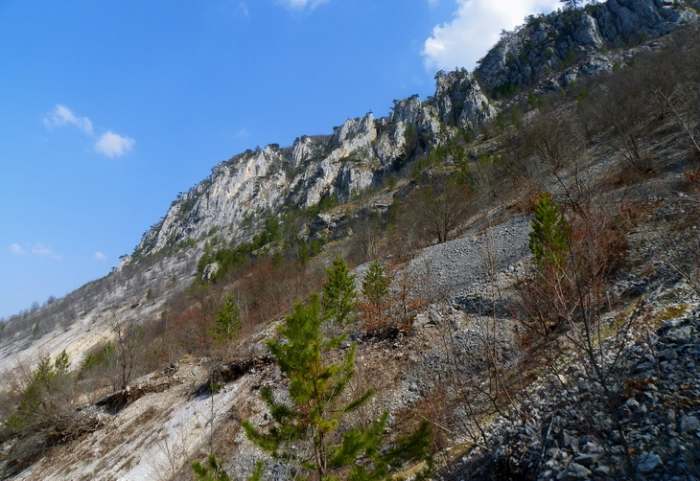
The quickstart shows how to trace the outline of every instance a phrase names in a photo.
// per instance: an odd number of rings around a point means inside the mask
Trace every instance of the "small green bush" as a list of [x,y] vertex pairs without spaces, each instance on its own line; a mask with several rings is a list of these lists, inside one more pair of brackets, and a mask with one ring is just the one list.
[[559,269],[563,266],[570,248],[571,228],[561,210],[550,194],[546,193],[540,195],[535,205],[535,216],[532,222],[532,230],[529,237],[529,247],[539,268],[553,267]]
[[23,433],[40,426],[62,412],[67,400],[63,393],[72,380],[69,371],[71,362],[67,354],[64,350],[53,361],[48,357],[41,358],[36,369],[32,372],[30,377],[20,394],[18,403],[13,413],[4,422],[4,427],[12,433]]
[[222,306],[218,312],[216,317],[213,336],[215,340],[222,343],[227,343],[233,341],[239,334],[241,327],[241,323],[240,310],[238,304],[233,296],[230,295],[226,297]]
[[350,272],[346,263],[338,257],[326,271],[327,280],[323,287],[323,296],[322,300],[324,312],[326,319],[338,325],[345,325],[353,321],[356,307],[356,299],[357,295],[355,287],[355,277]]

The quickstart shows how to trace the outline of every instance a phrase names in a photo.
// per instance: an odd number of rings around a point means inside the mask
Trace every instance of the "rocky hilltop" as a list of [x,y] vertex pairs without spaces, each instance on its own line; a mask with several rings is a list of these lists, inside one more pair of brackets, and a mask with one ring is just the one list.
[[[58,415],[28,429],[0,430],[0,479],[35,481],[94,479],[98,481],[193,480],[189,463],[215,450],[234,479],[245,479],[258,459],[267,460],[265,479],[287,481],[285,467],[270,461],[242,432],[242,419],[263,426],[271,420],[259,396],[263,387],[284,394],[285,379],[272,360],[266,344],[293,304],[320,289],[326,268],[338,257],[348,258],[359,291],[372,259],[379,259],[391,275],[385,288],[390,300],[378,316],[369,302],[362,303],[348,336],[357,346],[357,382],[377,390],[362,419],[388,412],[392,429],[429,419],[435,428],[436,476],[443,480],[700,480],[700,386],[697,379],[700,307],[698,224],[700,217],[700,133],[700,48],[695,46],[700,8],[697,1],[611,0],[527,19],[522,27],[505,34],[474,71],[438,72],[434,96],[397,100],[388,116],[349,119],[327,135],[300,136],[291,146],[270,145],[241,153],[216,166],[209,177],[179,197],[113,272],[39,309],[14,317],[0,332],[0,374],[27,376],[40,358],[67,352],[74,382]],[[533,210],[548,199],[550,217],[560,208],[566,247],[583,262],[561,261],[568,271],[551,287],[532,247]],[[238,307],[237,336],[222,348],[211,337],[220,312]],[[136,374],[125,381],[108,359],[127,359]],[[0,419],[23,394],[0,392]],[[679,72],[669,66],[679,58],[687,62]],[[206,275],[215,264],[225,274]]]
[[529,17],[526,24],[513,32],[506,33],[480,62],[475,74],[482,88],[491,95],[507,95],[525,87],[537,87],[541,90],[554,89],[569,85],[581,76],[588,76],[607,71],[624,61],[617,50],[629,48],[671,32],[680,26],[696,20],[698,15],[698,3],[672,0],[611,0],[606,2],[587,5],[583,10],[569,10],[546,15]]
[[176,200],[162,221],[145,234],[136,250],[137,256],[147,256],[187,239],[202,240],[214,229],[229,240],[241,240],[250,233],[241,229],[245,219],[260,219],[267,215],[281,212],[284,207],[294,206],[304,208],[316,205],[324,198],[346,201],[376,184],[385,174],[398,170],[420,152],[440,143],[450,130],[461,129],[475,130],[495,116],[496,109],[475,80],[466,70],[437,74],[437,88],[435,96],[423,101],[416,96],[396,102],[390,117],[376,118],[371,114],[345,122],[330,135],[298,137],[290,148],[273,145],[240,154],[214,168],[211,176]]
[[[209,177],[176,199],[162,219],[146,232],[132,255],[125,256],[115,272],[74,292],[47,309],[26,313],[7,331],[14,336],[0,340],[0,355],[9,359],[27,346],[26,336],[42,337],[59,324],[75,335],[68,325],[89,326],[102,323],[116,308],[127,317],[140,317],[140,309],[127,309],[123,306],[144,305],[142,297],[145,290],[154,293],[147,312],[155,312],[170,292],[177,292],[188,284],[207,241],[215,234],[220,241],[233,244],[250,238],[260,229],[265,218],[288,209],[313,206],[326,198],[345,201],[379,183],[388,174],[398,171],[460,130],[474,132],[495,116],[527,87],[543,90],[564,87],[580,77],[599,74],[624,64],[642,42],[664,35],[698,19],[698,1],[611,0],[574,11],[561,11],[528,19],[526,24],[505,36],[486,54],[473,74],[463,69],[436,73],[436,94],[424,100],[416,96],[396,101],[389,116],[376,119],[372,114],[344,122],[329,135],[299,136],[290,148],[271,145],[242,153],[216,166]],[[49,352],[69,346],[75,340],[66,336],[60,342],[43,340],[40,345]]]
[[647,40],[662,36],[698,18],[697,8],[693,2],[658,0],[611,0],[605,3],[589,5],[585,10],[560,11],[545,16],[531,17],[525,25],[504,35],[482,60],[473,74],[463,70],[437,73],[435,95],[425,100],[415,97],[397,101],[388,117],[376,118],[372,115],[348,120],[329,135],[299,137],[291,147],[269,146],[240,154],[214,168],[211,176],[177,199],[163,219],[146,233],[136,249],[138,256],[154,254],[164,248],[188,239],[201,240],[213,229],[218,230],[228,239],[239,240],[250,234],[240,229],[244,219],[251,216],[260,218],[288,206],[310,207],[328,196],[344,201],[378,183],[383,176],[400,168],[418,154],[442,142],[451,130],[460,129],[475,131],[486,122],[494,118],[505,96],[527,87],[551,89],[567,86],[582,76],[589,76],[612,70],[615,65],[624,63],[624,51]]

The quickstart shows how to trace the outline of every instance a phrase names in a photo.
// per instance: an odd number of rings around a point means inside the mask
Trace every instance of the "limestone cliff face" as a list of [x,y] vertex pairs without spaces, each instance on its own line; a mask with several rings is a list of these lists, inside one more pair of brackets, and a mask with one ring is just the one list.
[[396,102],[390,117],[376,119],[371,113],[361,118],[350,119],[334,129],[332,135],[299,137],[290,148],[274,145],[243,153],[215,167],[209,177],[173,202],[164,219],[146,233],[135,252],[140,256],[157,253],[165,248],[187,240],[201,240],[214,231],[227,240],[243,239],[249,233],[240,228],[247,221],[254,221],[288,206],[311,207],[330,195],[344,201],[373,185],[385,174],[411,158],[420,139],[427,145],[440,144],[445,130],[460,128],[477,129],[497,112],[469,72],[461,70],[437,76],[437,90],[435,96],[425,101],[415,97]]
[[[236,242],[252,236],[264,217],[288,208],[313,206],[328,195],[345,200],[379,182],[381,178],[447,138],[447,134],[457,129],[477,130],[495,116],[506,94],[522,88],[557,89],[581,76],[593,75],[612,68],[613,63],[630,55],[643,40],[658,37],[698,19],[700,0],[609,0],[578,11],[560,12],[528,20],[526,25],[503,37],[472,74],[463,69],[436,75],[436,93],[426,100],[416,96],[396,101],[388,117],[376,118],[371,114],[345,122],[327,135],[298,137],[288,148],[274,145],[242,153],[216,166],[209,177],[175,200],[162,220],[146,232],[132,256],[127,256],[116,271],[77,290],[45,308],[17,317],[5,332],[16,332],[16,336],[0,338],[0,367],[12,365],[23,357],[36,358],[37,349],[53,355],[66,348],[74,358],[107,332],[112,318],[142,320],[157,315],[164,301],[189,285],[208,237],[214,233],[222,240]],[[322,215],[315,221],[334,236],[343,236],[342,223]]]
[[139,256],[153,254],[184,241],[199,241],[215,230],[224,239],[237,241],[251,234],[240,227],[245,223],[253,226],[262,216],[277,213],[286,206],[311,207],[329,195],[343,201],[375,184],[383,175],[410,160],[419,146],[426,148],[441,143],[448,131],[456,129],[476,130],[495,116],[497,103],[493,100],[523,87],[561,88],[580,76],[592,75],[612,69],[615,58],[610,50],[660,36],[697,19],[697,4],[686,0],[610,0],[606,3],[592,4],[583,10],[556,12],[546,16],[530,18],[524,26],[504,36],[484,58],[473,74],[463,69],[436,75],[435,95],[424,101],[416,96],[395,102],[391,115],[377,119],[371,114],[344,122],[329,135],[299,137],[290,148],[272,145],[253,151],[247,151],[215,167],[208,178],[175,201],[164,218],[145,234],[136,250]]
[[491,94],[506,94],[521,87],[538,86],[551,89],[565,86],[580,76],[592,75],[613,69],[614,57],[608,50],[634,45],[646,40],[661,36],[698,19],[698,2],[685,0],[610,0],[603,3],[592,4],[581,10],[558,12],[539,17],[530,17],[525,25],[513,32],[506,34],[482,60],[475,72],[476,77],[484,89]]

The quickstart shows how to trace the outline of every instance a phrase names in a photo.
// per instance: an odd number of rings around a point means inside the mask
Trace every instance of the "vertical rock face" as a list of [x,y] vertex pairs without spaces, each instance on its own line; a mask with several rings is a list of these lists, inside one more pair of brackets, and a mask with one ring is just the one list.
[[[477,130],[496,115],[498,102],[490,100],[523,87],[558,88],[582,75],[592,75],[612,69],[615,59],[630,53],[624,49],[612,56],[610,49],[635,46],[645,39],[658,37],[698,19],[700,0],[610,0],[579,11],[567,11],[529,19],[525,26],[505,35],[486,56],[473,74],[462,69],[437,75],[435,96],[423,100],[416,96],[396,101],[389,116],[377,118],[370,114],[360,118],[348,120],[327,135],[301,136],[289,147],[273,145],[239,154],[215,167],[208,178],[174,200],[164,218],[145,233],[133,255],[125,258],[116,271],[104,278],[86,285],[53,304],[56,308],[40,310],[19,323],[17,343],[0,340],[0,364],[26,348],[21,329],[26,335],[37,326],[75,325],[62,337],[45,330],[57,353],[78,338],[82,328],[111,322],[109,316],[116,312],[124,319],[142,320],[153,312],[176,291],[187,287],[204,247],[202,240],[214,234],[223,240],[234,241],[247,240],[266,215],[278,213],[284,209],[313,206],[329,195],[344,200],[373,185],[384,175],[445,140],[447,134],[458,129]],[[150,304],[143,299],[153,296]]]
[[223,238],[235,241],[249,235],[241,227],[244,223],[281,210],[286,206],[311,207],[327,196],[345,200],[370,187],[386,173],[410,159],[417,151],[442,142],[446,132],[456,129],[477,130],[498,113],[490,97],[508,94],[522,87],[537,86],[558,89],[582,75],[593,75],[613,68],[613,59],[607,49],[631,45],[646,39],[660,36],[697,19],[695,0],[610,0],[604,3],[590,5],[582,10],[568,10],[528,19],[524,26],[504,36],[487,54],[473,74],[463,69],[436,74],[436,94],[425,101],[415,96],[395,102],[390,116],[377,119],[371,114],[348,120],[325,136],[301,136],[288,149],[274,145],[240,154],[216,167],[209,178],[178,198],[172,205],[164,219],[145,234],[135,253],[141,255],[153,254],[185,240],[199,241],[216,230]]
[[495,116],[496,111],[482,91],[480,85],[471,74],[464,69],[459,69],[449,73],[439,72],[436,77],[437,87],[435,98],[441,121],[448,125],[455,125],[459,127],[474,130]]
[[445,128],[477,128],[495,115],[495,110],[473,77],[465,69],[448,74],[438,74],[436,95],[424,102],[416,96],[396,102],[390,116],[378,119],[370,113],[361,118],[349,119],[327,136],[301,136],[288,149],[273,145],[238,155],[214,168],[208,179],[178,197],[162,220],[145,234],[135,252],[137,256],[150,255],[187,240],[198,241],[215,232],[230,240],[242,239],[247,234],[240,227],[247,220],[278,212],[285,206],[309,207],[319,203],[325,196],[346,200],[373,185],[380,177],[414,154],[419,136],[426,144],[439,143]]
[[611,69],[613,64],[611,60],[605,53],[605,49],[622,47],[664,35],[681,26],[697,20],[697,3],[684,0],[610,0],[604,3],[590,5],[583,10],[558,12],[538,17],[530,17],[525,25],[513,32],[504,36],[484,58],[475,72],[476,77],[487,92],[495,95],[506,94],[520,87],[533,86],[546,81],[552,87],[564,86],[580,73],[588,75]]

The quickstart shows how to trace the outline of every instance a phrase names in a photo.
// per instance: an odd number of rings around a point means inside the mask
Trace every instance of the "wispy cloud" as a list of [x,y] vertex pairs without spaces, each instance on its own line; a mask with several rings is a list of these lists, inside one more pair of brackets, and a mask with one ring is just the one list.
[[26,247],[19,243],[14,243],[8,246],[8,249],[10,253],[16,256],[23,256],[30,253],[32,256],[49,258],[53,260],[62,260],[62,256],[58,254],[50,247],[42,243],[35,243],[30,247]]
[[250,10],[246,2],[241,0],[238,4],[238,10],[243,17],[250,17]]
[[241,128],[234,133],[234,137],[237,139],[248,139],[251,135],[249,130],[246,128]]
[[107,257],[104,253],[100,251],[96,251],[94,255],[94,259],[99,262],[104,262],[107,258]]
[[478,60],[496,43],[502,29],[511,29],[522,23],[527,15],[554,10],[560,4],[559,0],[457,0],[457,8],[452,19],[435,27],[430,37],[425,41],[422,53],[427,68],[432,70],[462,67],[473,68]]
[[40,243],[35,243],[31,249],[31,253],[36,256],[42,257],[46,257],[55,260],[62,260],[62,256],[56,254],[52,248],[44,244]]
[[[94,138],[95,134],[95,130],[92,122],[89,117],[76,115],[73,110],[62,104],[57,104],[52,110],[43,117],[43,124],[48,129],[52,129],[65,126],[71,126],[78,129],[90,137]],[[94,146],[95,151],[109,158],[115,158],[126,154],[132,150],[135,144],[135,140],[127,136],[121,135],[110,130],[103,132],[95,141]],[[244,2],[241,2],[241,6],[247,8]]]
[[328,2],[330,0],[279,0],[279,3],[288,8],[294,10],[312,10]]
[[66,126],[71,126],[77,128],[87,135],[93,135],[93,125],[91,120],[88,117],[76,115],[71,109],[64,105],[58,104],[49,112],[43,117],[43,122],[46,127],[50,129]]
[[111,131],[107,131],[99,137],[95,144],[95,148],[97,152],[110,158],[115,158],[126,154],[132,150],[135,144],[135,140],[129,137],[123,136]]
[[13,254],[14,255],[20,256],[25,254],[26,252],[22,245],[18,243],[14,243],[9,246],[8,247],[9,252]]

